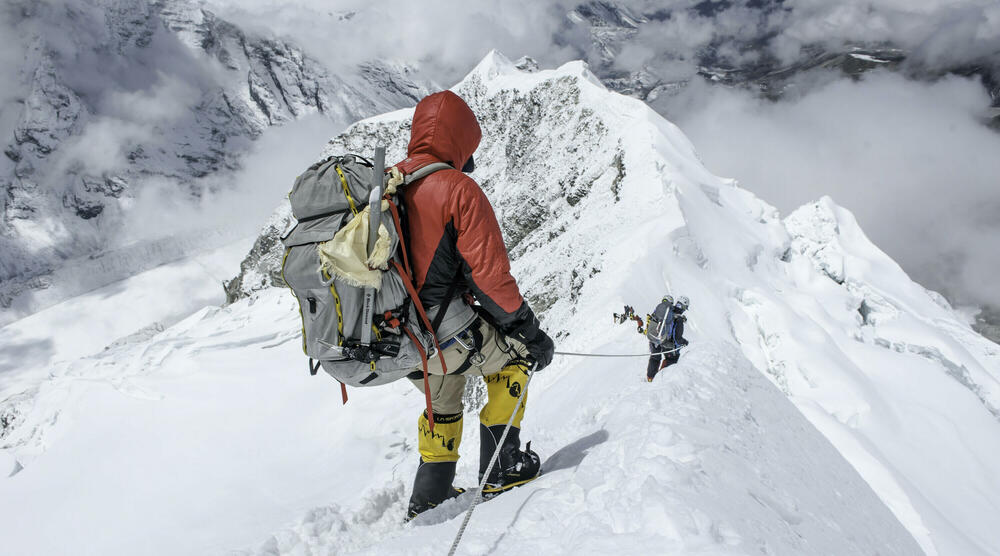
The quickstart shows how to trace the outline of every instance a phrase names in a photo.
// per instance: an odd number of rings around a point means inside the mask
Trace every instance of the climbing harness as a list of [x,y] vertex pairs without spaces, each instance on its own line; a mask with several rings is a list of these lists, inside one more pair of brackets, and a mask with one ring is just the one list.
[[488,480],[494,465],[496,465],[501,448],[504,443],[515,418],[521,406],[531,380],[534,374],[535,364],[532,364],[532,366],[527,372],[527,379],[516,404],[513,412],[500,438],[494,451],[489,464],[486,469],[480,482],[473,495],[473,501],[465,516],[448,554],[448,556],[454,556],[458,546],[475,508],[482,499],[482,492],[485,485]]

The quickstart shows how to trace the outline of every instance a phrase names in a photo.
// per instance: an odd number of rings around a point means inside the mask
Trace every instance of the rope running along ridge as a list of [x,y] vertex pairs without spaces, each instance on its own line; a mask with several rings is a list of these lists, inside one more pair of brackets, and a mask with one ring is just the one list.
[[661,355],[673,353],[681,350],[684,346],[680,346],[670,350],[654,353],[626,354],[591,354],[572,352],[568,352],[554,351],[555,355],[573,356],[582,357],[647,357],[651,355]]

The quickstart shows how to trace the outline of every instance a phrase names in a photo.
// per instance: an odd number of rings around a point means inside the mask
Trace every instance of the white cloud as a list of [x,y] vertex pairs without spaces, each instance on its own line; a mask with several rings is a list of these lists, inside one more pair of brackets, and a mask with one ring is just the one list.
[[198,101],[202,94],[196,85],[173,76],[158,72],[157,82],[149,87],[136,90],[115,89],[106,93],[100,102],[99,113],[142,124],[159,124],[179,118],[189,111]]
[[346,68],[358,62],[380,58],[399,59],[416,62],[437,81],[450,84],[458,80],[491,49],[495,48],[514,58],[528,54],[545,63],[557,63],[576,57],[578,50],[553,43],[553,37],[568,10],[558,3],[521,0],[478,2],[459,2],[452,0],[431,0],[420,2],[397,1],[372,3],[366,0],[344,0],[332,7],[330,3],[318,0],[209,0],[208,5],[222,16],[250,28],[291,38],[309,53],[331,66]]
[[709,168],[719,175],[731,176],[787,214],[793,208],[827,194],[854,212],[868,235],[917,280],[967,301],[1000,305],[1000,290],[992,286],[1000,269],[1000,260],[991,255],[1000,252],[1000,161],[1000,136],[982,125],[982,114],[990,101],[980,85],[971,79],[949,78],[934,84],[919,84],[892,73],[878,73],[857,82],[841,80],[820,87],[797,99],[776,103],[759,100],[748,93],[700,85],[692,87],[683,98],[675,99],[677,122],[690,137]]
[[153,179],[142,183],[125,216],[126,233],[121,234],[131,240],[162,237],[174,233],[213,228],[235,229],[248,236],[258,232],[262,224],[291,188],[296,177],[318,158],[327,141],[343,130],[322,116],[314,115],[266,131],[245,158],[243,168],[235,173],[212,176],[197,187],[204,192],[198,197],[178,195],[176,182],[165,179]]
[[941,68],[975,60],[986,61],[1000,52],[1000,5],[994,0],[965,0],[958,2],[947,0],[848,0],[833,2],[822,0],[789,0],[784,3],[785,10],[775,15],[780,32],[772,43],[778,53],[786,54],[803,45],[814,43],[836,46],[849,42],[877,43],[889,41],[912,52],[914,63],[934,68]]
[[67,172],[99,175],[122,168],[126,163],[125,154],[132,148],[154,137],[155,130],[141,123],[110,117],[98,117],[88,122],[80,134],[69,137],[50,160],[50,166],[46,175],[55,182],[61,184]]
[[174,125],[190,114],[191,106],[195,105],[202,93],[196,87],[178,78],[160,73],[158,82],[144,89],[128,90],[113,88],[106,90],[98,101],[97,116],[88,121],[81,133],[68,138],[52,158],[50,178],[60,183],[65,173],[69,171],[100,175],[106,172],[113,172],[127,166],[126,154],[141,144],[156,143],[162,139],[164,127]]

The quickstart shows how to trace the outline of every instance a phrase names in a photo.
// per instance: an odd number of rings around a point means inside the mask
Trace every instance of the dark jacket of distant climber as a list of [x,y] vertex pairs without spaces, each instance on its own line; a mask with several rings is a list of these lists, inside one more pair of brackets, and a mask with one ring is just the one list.
[[[686,319],[684,312],[688,309],[689,301],[686,296],[681,296],[676,304],[670,296],[666,296],[663,300],[654,310],[647,324],[651,333],[649,346],[651,354],[647,367],[647,380],[651,382],[660,370],[677,362],[679,358],[679,348],[687,345],[688,341],[683,338],[684,326]],[[664,336],[662,341],[656,341],[651,338],[656,335],[657,329],[661,330]]]

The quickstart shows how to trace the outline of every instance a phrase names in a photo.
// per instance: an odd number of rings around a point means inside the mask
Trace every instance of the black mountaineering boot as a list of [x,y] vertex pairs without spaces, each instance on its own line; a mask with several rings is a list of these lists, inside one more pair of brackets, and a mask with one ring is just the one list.
[[[530,449],[530,441],[524,451],[520,451],[519,429],[512,426],[500,450],[499,456],[490,473],[482,492],[483,497],[488,499],[514,487],[524,484],[536,478],[541,472],[540,457]],[[506,425],[496,425],[488,427],[480,423],[481,441],[480,466],[480,473],[479,477],[481,481],[496,449],[497,442],[503,434]]]
[[425,511],[435,507],[446,500],[456,497],[465,490],[452,487],[457,462],[440,462],[432,463],[424,462],[422,458],[415,477],[412,495],[409,502],[406,521],[410,520]]

